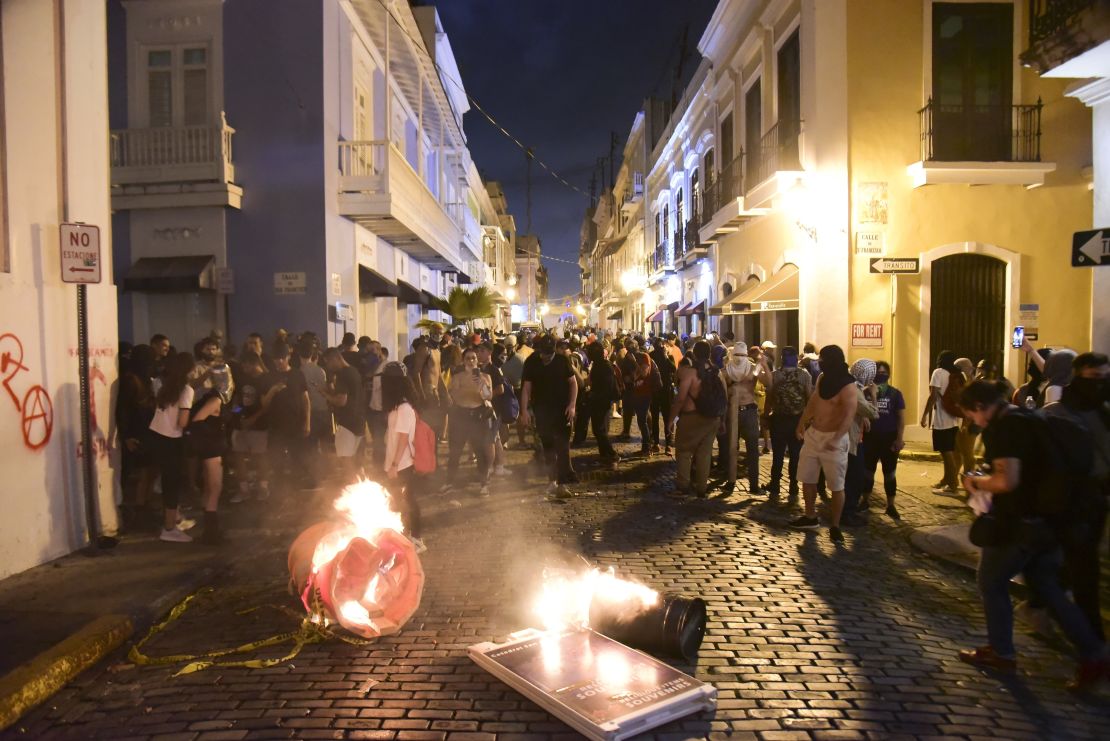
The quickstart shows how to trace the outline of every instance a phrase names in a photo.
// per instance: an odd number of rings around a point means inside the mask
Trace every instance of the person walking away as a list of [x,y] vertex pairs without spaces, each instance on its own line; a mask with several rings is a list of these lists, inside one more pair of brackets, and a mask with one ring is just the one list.
[[307,385],[301,372],[291,366],[291,349],[283,342],[275,342],[272,347],[272,359],[274,364],[276,381],[282,386],[273,399],[269,412],[270,437],[269,442],[270,469],[272,473],[281,474],[281,480],[287,486],[295,485],[299,488],[306,488],[310,486],[309,463],[305,456],[306,448],[305,441],[309,439],[311,432],[310,402]]
[[236,471],[239,476],[239,491],[232,496],[229,503],[239,503],[252,493],[259,499],[263,500],[269,497],[268,439],[268,420],[265,413],[278,390],[274,376],[266,370],[261,356],[252,351],[245,351],[240,361],[242,377],[237,394],[238,402],[235,407],[237,426],[232,435],[232,447],[237,459]]
[[1110,666],[1104,646],[1079,608],[1068,599],[1060,582],[1061,552],[1048,522],[1036,513],[1038,488],[1041,477],[1051,473],[1045,464],[1044,436],[1037,426],[1046,424],[1027,411],[1006,402],[1003,384],[977,380],[962,389],[959,401],[966,415],[984,430],[985,460],[991,469],[989,475],[964,475],[962,484],[970,496],[970,505],[995,524],[992,536],[979,535],[981,550],[977,580],[987,624],[988,645],[959,652],[959,658],[966,663],[1007,673],[1016,671],[1017,657],[1013,639],[1013,610],[1009,592],[1010,580],[1021,572],[1027,584],[1048,606],[1065,636],[1077,650],[1081,665],[1068,689],[1081,690],[1110,675]]
[[623,343],[624,353],[618,358],[618,365],[623,383],[621,406],[623,421],[621,434],[616,438],[620,441],[629,441],[632,421],[635,417],[635,406],[634,391],[636,379],[638,346],[634,338],[628,337]]
[[858,514],[862,498],[864,510],[869,504],[870,489],[864,490],[865,481],[863,452],[860,446],[863,435],[870,427],[877,414],[874,398],[876,391],[873,381],[876,373],[876,362],[866,358],[858,360],[849,369],[856,382],[857,396],[856,412],[849,428],[849,443],[848,460],[845,478],[845,500],[844,511],[841,518],[841,524],[848,526],[859,526],[866,523]]
[[1045,415],[1059,415],[1067,417],[1086,431],[1092,444],[1093,452],[1092,470],[1073,495],[1075,506],[1069,526],[1061,537],[1065,569],[1076,604],[1084,614],[1096,635],[1103,641],[1105,636],[1100,604],[1100,543],[1104,533],[1107,516],[1107,503],[1110,496],[1110,359],[1105,354],[1088,352],[1077,355],[1073,362],[1074,377],[1064,388],[1060,402],[1047,404],[1044,408]]
[[926,400],[920,426],[932,428],[932,448],[941,455],[943,466],[943,477],[932,487],[935,493],[954,495],[958,492],[959,459],[956,450],[956,435],[960,420],[960,412],[956,404],[960,390],[966,381],[954,364],[956,357],[953,352],[947,350],[940,352],[929,382],[929,395]]
[[[976,443],[980,431],[975,425],[965,418],[960,418],[956,434],[956,450],[960,473],[966,473],[976,469],[975,450]],[[974,366],[970,358],[960,357],[953,363],[963,376],[965,383],[971,381],[974,375]]]
[[470,346],[462,354],[463,368],[452,373],[448,389],[451,403],[448,415],[448,440],[449,448],[447,468],[447,485],[456,480],[459,459],[468,442],[477,459],[477,468],[480,496],[489,495],[489,477],[492,460],[492,448],[496,427],[496,419],[489,401],[494,395],[490,376],[480,372],[477,352]]
[[693,345],[691,363],[678,369],[678,395],[675,403],[676,415],[671,423],[676,427],[675,442],[677,463],[675,495],[682,496],[692,494],[698,497],[706,497],[713,443],[716,434],[727,411],[728,399],[720,371],[713,367],[710,361],[711,349],[708,341],[698,340]]
[[[532,351],[521,339],[518,343],[516,335],[509,335],[506,339],[506,346],[509,354],[502,369],[507,382],[511,385],[515,396],[520,399],[521,394],[523,367],[525,361]],[[522,449],[526,448],[525,432],[526,426],[520,421],[519,416],[516,425],[518,440],[518,447]],[[509,439],[507,435],[504,441],[508,449]]]
[[607,358],[605,352],[607,341],[597,341],[587,345],[586,350],[590,360],[589,381],[589,415],[593,433],[598,445],[600,462],[603,467],[615,469],[619,459],[609,439],[610,409],[612,404],[619,396],[613,369]]
[[771,383],[769,371],[763,359],[753,360],[749,355],[749,349],[745,342],[736,342],[723,372],[728,396],[728,412],[726,422],[726,476],[725,493],[731,493],[736,483],[738,471],[738,441],[743,438],[745,446],[745,460],[749,490],[752,495],[762,492],[759,482],[759,411],[756,396],[756,384],[759,379],[767,379],[767,384]]
[[307,480],[315,486],[320,481],[319,454],[323,445],[330,444],[333,432],[331,415],[324,392],[327,383],[326,372],[317,364],[317,352],[313,341],[307,337],[303,337],[298,341],[296,353],[299,359],[298,371],[302,375],[309,398],[310,412],[310,437],[303,441],[303,458],[307,467],[305,472]]
[[[661,339],[653,345],[650,355],[660,374],[660,387],[653,396],[650,409],[651,415],[652,452],[656,453],[660,452],[660,443],[663,443],[662,453],[671,455],[673,436],[669,423],[675,390],[675,378],[677,371],[677,363],[667,346],[670,340]],[[662,427],[662,437],[659,431]]]
[[163,522],[159,540],[170,542],[191,542],[192,538],[177,527],[179,499],[185,478],[185,456],[183,432],[187,426],[195,392],[188,382],[188,378],[194,367],[193,357],[188,353],[179,353],[167,358],[163,375],[155,390],[155,411],[149,426],[151,451],[154,465],[161,476],[163,507]]
[[887,361],[877,361],[874,382],[877,388],[876,399],[877,416],[863,437],[864,477],[862,489],[864,496],[868,498],[874,486],[876,467],[881,464],[887,505],[885,513],[895,521],[901,520],[895,502],[897,490],[896,474],[899,454],[904,447],[905,403],[902,393],[890,384],[891,369]]
[[848,433],[856,412],[858,397],[854,378],[850,373],[841,347],[827,344],[819,353],[819,361],[822,371],[816,382],[816,393],[810,396],[795,433],[803,443],[799,456],[798,476],[802,483],[805,509],[804,515],[791,522],[791,526],[800,529],[815,529],[819,527],[816,511],[817,484],[819,473],[823,472],[828,486],[831,490],[830,537],[836,543],[844,542],[839,525],[844,506],[844,491],[848,452]]
[[813,382],[809,373],[798,367],[798,354],[796,348],[788,345],[782,349],[780,357],[782,366],[773,372],[766,405],[770,413],[770,424],[772,447],[771,479],[766,487],[771,497],[779,497],[784,457],[789,455],[788,481],[788,502],[797,503],[799,494],[797,472],[799,455],[802,443],[796,438],[795,431],[813,390]]
[[344,485],[353,483],[359,478],[360,470],[357,455],[365,434],[364,403],[362,399],[362,380],[358,371],[347,363],[338,348],[328,348],[322,355],[323,366],[332,377],[331,385],[323,392],[333,412],[336,427],[335,436],[335,451]]
[[381,363],[377,376],[380,380],[382,412],[386,415],[385,450],[385,485],[390,494],[392,503],[401,515],[406,532],[418,554],[425,552],[427,548],[422,538],[422,520],[419,499],[423,489],[424,478],[415,472],[414,465],[415,453],[416,413],[413,401],[416,394],[403,363],[394,361]]
[[525,425],[529,424],[531,415],[535,414],[536,432],[540,441],[548,471],[549,483],[548,492],[558,497],[569,496],[566,485],[577,480],[570,461],[569,440],[576,408],[577,385],[568,358],[555,353],[555,337],[545,334],[536,341],[536,351],[525,362],[522,377],[521,417]]

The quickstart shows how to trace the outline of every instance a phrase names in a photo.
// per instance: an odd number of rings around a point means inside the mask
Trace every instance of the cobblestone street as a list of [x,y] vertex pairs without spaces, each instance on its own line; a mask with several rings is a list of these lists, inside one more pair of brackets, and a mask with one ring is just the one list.
[[[11,738],[199,739],[308,738],[394,739],[573,738],[570,729],[470,662],[465,648],[532,624],[526,609],[543,564],[586,559],[661,590],[700,595],[709,603],[709,626],[697,665],[679,667],[718,687],[718,709],[657,729],[660,738],[889,738],[897,736],[984,738],[1110,738],[1110,706],[1103,697],[1076,699],[1063,689],[1073,661],[1017,624],[1021,669],[1011,680],[992,677],[958,661],[956,649],[982,643],[983,622],[971,575],[911,549],[907,536],[913,527],[965,518],[964,511],[924,495],[927,464],[902,464],[901,525],[883,517],[877,500],[868,527],[847,531],[847,544],[836,548],[825,531],[793,532],[784,525],[794,510],[742,492],[700,500],[675,500],[664,493],[673,486],[674,464],[670,459],[628,460],[614,473],[595,470],[593,451],[583,448],[574,456],[583,480],[571,501],[545,501],[542,477],[519,451],[508,455],[515,475],[499,480],[488,499],[462,487],[424,498],[428,549],[423,558],[427,579],[422,606],[402,632],[365,649],[335,641],[308,646],[292,661],[266,670],[217,667],[175,678],[176,667],[133,667],[122,650],[78,679],[8,732]],[[233,530],[233,573],[146,647],[148,654],[194,653],[244,643],[294,629],[296,620],[276,609],[241,610],[260,605],[296,605],[286,592],[285,551],[294,534],[316,514],[307,506],[288,506],[263,519],[258,530]],[[281,656],[284,646],[262,655]]]

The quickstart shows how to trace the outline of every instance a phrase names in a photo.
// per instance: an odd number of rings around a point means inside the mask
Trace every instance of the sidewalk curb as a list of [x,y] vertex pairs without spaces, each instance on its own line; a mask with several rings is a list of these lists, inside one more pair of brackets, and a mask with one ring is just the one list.
[[941,462],[941,457],[939,453],[931,451],[911,451],[903,449],[900,453],[900,459],[907,460],[925,462]]
[[93,620],[66,638],[0,678],[0,732],[8,729],[29,711],[47,700],[82,672],[100,662],[103,658],[128,640],[136,630],[144,629],[164,614],[174,605],[203,585],[212,581],[233,565],[226,562],[222,567],[206,566],[196,570],[194,577],[143,606],[132,610],[132,615],[116,614],[103,616]]
[[130,617],[116,614],[103,616],[90,622],[62,641],[0,678],[0,730],[4,730],[16,722],[22,715],[54,694],[80,673],[95,664],[133,635],[134,626]]

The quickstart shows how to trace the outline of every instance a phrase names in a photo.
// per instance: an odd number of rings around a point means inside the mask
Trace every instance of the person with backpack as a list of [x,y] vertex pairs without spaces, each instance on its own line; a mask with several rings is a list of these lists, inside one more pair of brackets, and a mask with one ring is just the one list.
[[1100,604],[1100,545],[1105,529],[1108,499],[1110,495],[1110,359],[1105,354],[1088,352],[1077,355],[1073,361],[1074,377],[1064,388],[1059,402],[1047,404],[1042,410],[1046,418],[1062,417],[1070,421],[1091,444],[1090,470],[1085,475],[1073,482],[1072,505],[1068,520],[1061,536],[1065,570],[1076,604],[1082,611],[1098,637],[1106,640]]
[[738,441],[743,438],[745,446],[745,460],[750,494],[761,493],[759,482],[759,465],[760,415],[756,392],[756,381],[762,381],[766,387],[771,385],[771,375],[764,358],[754,361],[748,357],[749,350],[745,342],[736,342],[733,347],[728,361],[723,370],[728,401],[726,426],[725,449],[721,453],[726,462],[726,480],[724,491],[730,494],[736,485],[737,473]]
[[803,486],[805,514],[789,523],[792,527],[800,529],[815,529],[819,527],[816,511],[816,498],[819,473],[823,471],[828,487],[832,490],[830,518],[830,537],[836,544],[844,541],[840,528],[840,519],[843,512],[845,497],[844,491],[849,449],[849,431],[856,414],[858,395],[855,378],[851,375],[842,349],[834,344],[822,348],[819,354],[819,361],[822,371],[816,382],[816,393],[811,395],[794,434],[803,442],[799,457],[798,474]]
[[881,462],[887,506],[885,513],[894,520],[901,520],[894,501],[897,491],[896,473],[899,453],[904,448],[905,402],[901,391],[890,384],[891,368],[887,361],[877,361],[875,378],[877,417],[863,437],[864,475],[862,490],[866,498],[873,489],[876,467]]
[[[653,396],[650,407],[652,444],[650,451],[654,453],[660,453],[660,442],[663,442],[662,453],[670,456],[673,439],[672,431],[668,425],[675,392],[675,376],[677,372],[677,362],[668,350],[664,340],[660,338],[655,341],[650,355],[660,375],[660,386]],[[663,430],[661,437],[660,426]]]
[[422,522],[417,489],[421,486],[422,478],[415,470],[417,425],[418,420],[414,405],[415,391],[407,375],[407,370],[402,363],[394,361],[383,364],[380,375],[382,411],[387,417],[385,440],[385,485],[391,496],[391,501],[401,515],[407,534],[419,554],[427,550],[422,538]]
[[678,395],[675,403],[676,415],[672,423],[676,428],[675,442],[677,463],[675,495],[705,497],[714,439],[728,408],[727,395],[720,371],[710,363],[711,348],[707,341],[699,340],[694,343],[690,365],[681,367],[678,372]]
[[965,474],[963,481],[970,502],[979,514],[969,536],[981,549],[977,580],[987,624],[988,645],[958,652],[962,662],[1011,674],[1018,667],[1013,637],[1013,609],[1009,592],[1010,580],[1020,572],[1033,592],[1048,605],[1058,625],[1077,651],[1081,663],[1068,689],[1081,691],[1110,676],[1110,664],[1103,641],[1095,633],[1082,611],[1068,598],[1060,582],[1061,551],[1050,520],[1044,514],[1045,494],[1064,472],[1054,462],[1065,452],[1056,448],[1046,419],[1007,402],[1005,386],[998,382],[974,381],[962,390],[959,402],[966,416],[982,429],[988,474]]
[[772,379],[768,392],[766,407],[770,412],[770,426],[772,445],[771,479],[766,488],[772,497],[777,497],[780,492],[784,456],[789,455],[788,479],[789,483],[788,502],[797,503],[799,491],[797,475],[798,461],[802,443],[794,434],[813,389],[812,378],[808,372],[798,367],[798,353],[794,346],[785,346],[780,355],[782,366],[772,374]]
[[959,488],[959,456],[956,449],[956,435],[962,416],[958,402],[961,390],[967,383],[959,369],[955,367],[956,355],[953,351],[944,350],[939,354],[936,367],[932,373],[929,383],[929,395],[926,400],[920,426],[931,428],[933,449],[941,455],[943,466],[943,478],[932,487],[935,493],[955,495]]

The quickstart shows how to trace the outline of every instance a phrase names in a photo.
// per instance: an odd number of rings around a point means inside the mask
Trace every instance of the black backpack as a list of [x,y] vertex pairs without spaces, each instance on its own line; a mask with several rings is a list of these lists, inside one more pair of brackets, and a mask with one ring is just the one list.
[[1072,514],[1082,510],[1080,499],[1087,490],[1087,482],[1094,463],[1094,449],[1089,431],[1067,413],[1046,413],[1044,409],[1028,414],[1036,430],[1038,447],[1043,456],[1035,495],[1034,514],[1058,520],[1067,520]]
[[718,369],[711,365],[698,371],[701,386],[698,395],[694,400],[696,413],[708,417],[721,417],[725,415],[727,410],[727,394]]

